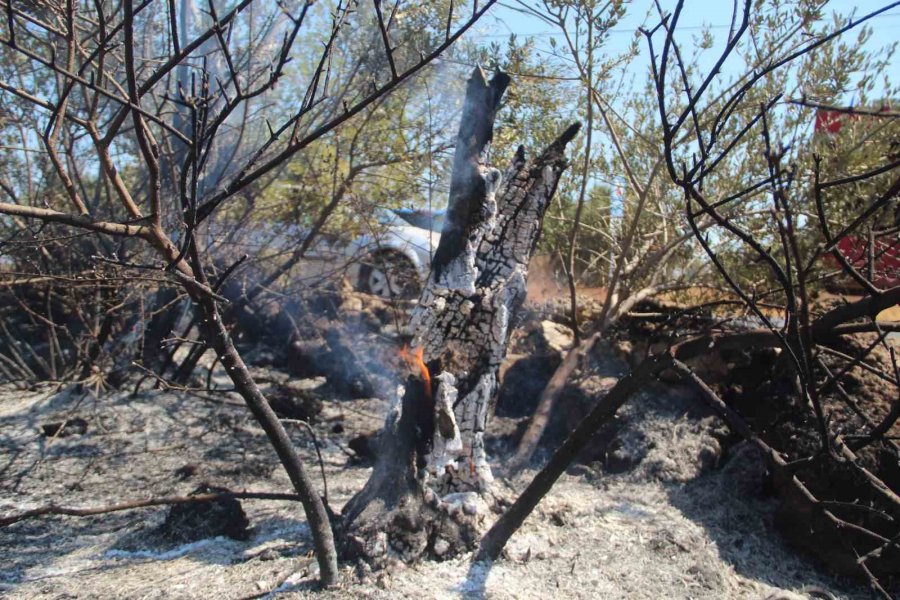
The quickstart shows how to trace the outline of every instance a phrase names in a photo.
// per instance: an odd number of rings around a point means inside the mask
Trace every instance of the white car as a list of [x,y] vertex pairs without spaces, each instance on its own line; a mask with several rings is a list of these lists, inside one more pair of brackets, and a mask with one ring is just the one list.
[[392,298],[409,299],[416,297],[429,273],[432,257],[438,245],[444,221],[445,211],[402,209],[380,209],[377,214],[380,231],[361,236],[352,242],[347,249],[352,256],[361,257],[355,277],[355,285],[360,291],[388,299]]

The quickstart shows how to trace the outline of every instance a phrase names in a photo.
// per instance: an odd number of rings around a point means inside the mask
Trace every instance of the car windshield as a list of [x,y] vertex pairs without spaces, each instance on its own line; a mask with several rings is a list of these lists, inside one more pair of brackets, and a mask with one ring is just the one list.
[[435,232],[440,233],[443,227],[445,214],[443,211],[413,210],[394,210],[393,212],[405,222],[410,225]]

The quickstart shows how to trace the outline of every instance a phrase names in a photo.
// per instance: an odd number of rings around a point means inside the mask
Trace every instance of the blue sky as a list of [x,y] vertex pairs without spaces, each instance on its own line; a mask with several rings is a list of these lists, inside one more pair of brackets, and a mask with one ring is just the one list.
[[[549,37],[562,37],[548,24],[535,17],[528,16],[509,7],[516,5],[514,0],[501,0],[501,4],[493,8],[487,20],[477,33],[470,34],[469,38],[481,41],[497,40],[501,42],[513,32],[522,38],[533,37],[537,43],[537,48],[550,52]],[[727,35],[731,19],[732,2],[727,0],[686,0],[679,24],[681,42],[689,42],[691,34],[697,34],[708,25],[715,38],[722,39]],[[647,13],[653,2],[646,0],[636,0],[632,4],[625,19],[613,31],[607,46],[607,52],[610,56],[625,52],[639,26],[656,24],[655,12],[648,18]],[[874,33],[868,44],[874,49],[889,45],[897,40],[900,29],[900,5],[869,21]],[[833,0],[826,8],[826,14],[832,12],[848,15],[855,10],[858,17],[892,3],[884,0]],[[900,56],[894,55],[891,67],[891,78],[896,82],[900,73]],[[648,62],[642,58],[633,67],[634,71],[646,69]],[[676,2],[669,0],[661,0],[664,8],[673,8]],[[539,0],[526,0],[532,5],[539,4]],[[642,54],[647,46],[642,39]]]

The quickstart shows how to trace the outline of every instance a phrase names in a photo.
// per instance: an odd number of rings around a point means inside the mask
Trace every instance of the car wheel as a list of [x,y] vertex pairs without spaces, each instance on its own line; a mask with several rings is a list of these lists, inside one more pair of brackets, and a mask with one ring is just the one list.
[[371,294],[384,299],[402,299],[406,300],[415,298],[421,289],[417,271],[412,262],[405,255],[395,252],[380,252],[371,256],[360,265],[358,288],[363,292]]

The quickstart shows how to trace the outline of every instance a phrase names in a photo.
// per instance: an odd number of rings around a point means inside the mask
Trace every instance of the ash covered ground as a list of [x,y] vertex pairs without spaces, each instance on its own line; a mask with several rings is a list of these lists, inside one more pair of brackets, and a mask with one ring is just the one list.
[[[346,565],[339,588],[318,592],[310,536],[298,502],[243,500],[243,515],[233,527],[173,533],[169,507],[148,508],[87,517],[49,516],[22,521],[0,529],[0,596],[12,598],[240,598],[263,597],[367,598],[778,598],[872,598],[864,582],[830,575],[825,567],[784,540],[776,526],[779,500],[772,495],[763,463],[753,448],[736,440],[680,386],[660,383],[648,388],[599,433],[589,453],[562,478],[510,542],[507,556],[490,567],[472,564],[468,555],[373,573],[358,565]],[[99,395],[46,384],[29,390],[2,388],[0,401],[0,516],[47,504],[83,507],[218,488],[285,493],[292,489],[263,434],[220,370],[212,369],[208,390],[123,389]],[[368,436],[380,426],[389,401],[336,386],[321,377],[301,377],[270,366],[255,367],[255,375],[271,398],[280,398],[310,422],[320,447],[329,503],[338,510],[365,482],[371,471]],[[541,357],[552,364],[567,342],[565,332],[532,314],[515,339],[507,369],[507,387],[492,425],[489,447],[498,466],[508,457],[525,424],[534,382],[516,381],[516,361]],[[622,354],[609,346],[566,392],[572,418],[628,369]],[[382,366],[371,389],[384,391],[402,368],[392,356],[402,334],[387,320],[382,331],[353,347]],[[306,426],[288,423],[295,444],[323,491],[314,440]],[[569,425],[563,417],[550,425],[549,440],[533,462],[537,468]],[[535,473],[528,469],[511,480],[497,479],[500,492],[513,497]]]

